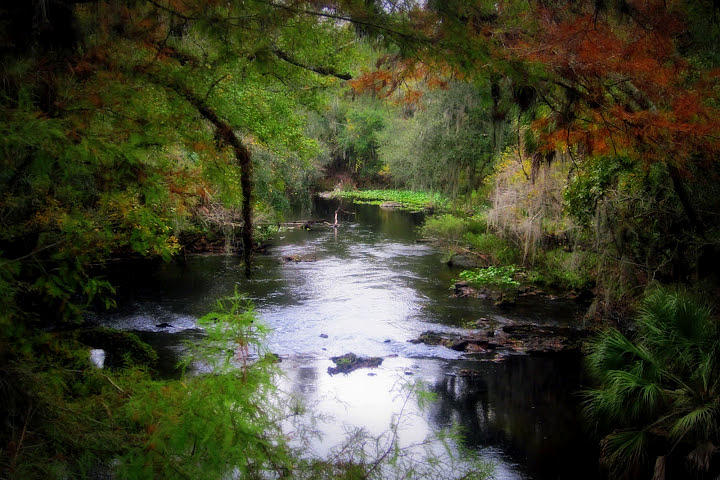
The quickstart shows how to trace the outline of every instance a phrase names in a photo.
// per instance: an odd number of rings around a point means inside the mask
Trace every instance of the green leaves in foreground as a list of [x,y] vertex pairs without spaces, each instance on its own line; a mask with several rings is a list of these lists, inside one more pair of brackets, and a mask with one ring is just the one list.
[[210,479],[225,478],[231,471],[241,479],[270,472],[277,474],[291,465],[289,451],[283,444],[279,423],[280,409],[270,399],[277,395],[271,381],[273,370],[271,357],[259,356],[264,328],[258,324],[252,305],[238,293],[219,301],[216,310],[200,319],[200,323],[205,329],[208,338],[199,345],[189,347],[194,352],[186,360],[209,374],[186,376],[181,381],[151,382],[135,392],[125,407],[127,414],[133,421],[143,425],[147,434],[139,448],[129,451],[120,461],[120,473],[122,478],[177,478]]
[[657,468],[665,468],[666,461],[676,460],[680,466],[685,462],[695,471],[707,471],[713,467],[713,455],[720,444],[720,325],[709,309],[684,292],[656,289],[645,296],[637,323],[637,333],[632,340],[613,328],[601,334],[592,345],[587,361],[589,373],[599,383],[597,387],[586,392],[585,413],[600,429],[615,429],[602,440],[602,457],[617,477],[631,476],[647,470],[654,463]]
[[[399,431],[408,414],[401,411],[394,416],[385,433],[375,437],[361,430],[353,432],[326,457],[316,457],[311,450],[317,412],[310,412],[308,419],[290,396],[277,390],[276,356],[266,354],[264,343],[265,328],[260,325],[251,302],[238,293],[219,301],[215,310],[199,320],[205,331],[205,340],[189,345],[185,373],[178,379],[158,379],[143,362],[107,362],[103,370],[90,365],[89,348],[104,346],[98,338],[110,339],[114,345],[125,333],[95,329],[83,335],[42,335],[34,338],[23,361],[12,360],[0,367],[0,396],[3,400],[3,420],[19,427],[0,439],[0,478],[17,479],[117,478],[131,480],[154,479],[257,479],[261,478],[310,479],[476,479],[488,478],[490,466],[471,452],[463,452],[457,431],[440,431],[413,445],[400,444]],[[425,390],[415,385],[404,385],[405,404],[417,403],[421,409],[431,399]],[[38,352],[49,352],[38,362]]]

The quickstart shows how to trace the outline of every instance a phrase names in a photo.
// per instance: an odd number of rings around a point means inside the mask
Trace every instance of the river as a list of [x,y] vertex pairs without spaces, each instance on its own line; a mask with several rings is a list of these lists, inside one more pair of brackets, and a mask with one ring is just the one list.
[[[417,241],[422,215],[365,205],[346,204],[339,229],[318,226],[309,231],[297,228],[279,233],[265,255],[257,255],[253,278],[246,280],[240,259],[233,256],[190,256],[186,262],[139,267],[114,279],[119,291],[119,309],[95,318],[103,325],[137,332],[160,351],[163,372],[174,376],[176,362],[183,352],[183,341],[202,336],[195,319],[211,310],[216,299],[237,289],[252,298],[262,321],[272,329],[267,340],[269,349],[282,358],[280,389],[300,396],[319,419],[317,427],[324,437],[314,447],[319,454],[343,441],[349,429],[360,426],[373,435],[385,431],[404,403],[400,385],[420,379],[438,398],[425,410],[413,405],[406,410],[401,432],[402,443],[412,443],[455,422],[465,428],[462,444],[494,464],[496,479],[554,480],[599,478],[597,443],[583,427],[578,394],[582,383],[581,357],[572,353],[536,356],[514,355],[496,361],[472,359],[445,347],[408,343],[425,330],[457,330],[482,317],[502,323],[510,321],[563,324],[579,321],[580,308],[572,303],[536,299],[521,301],[516,306],[499,308],[486,300],[453,297],[449,287],[459,271],[442,263],[442,252]],[[346,375],[328,375],[331,357],[349,352],[385,358],[378,369],[360,369]],[[334,201],[317,199],[311,212],[298,212],[298,218],[331,218],[336,206]],[[305,261],[287,261],[283,258],[296,255]],[[172,327],[156,327],[164,321]]]

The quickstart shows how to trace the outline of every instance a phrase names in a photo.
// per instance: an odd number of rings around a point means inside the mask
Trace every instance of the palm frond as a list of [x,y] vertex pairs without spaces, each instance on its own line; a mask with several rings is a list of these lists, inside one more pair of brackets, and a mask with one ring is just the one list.
[[633,469],[644,462],[647,457],[647,449],[649,442],[649,434],[643,430],[626,430],[613,432],[605,437],[602,442],[601,459],[617,477],[621,474]]

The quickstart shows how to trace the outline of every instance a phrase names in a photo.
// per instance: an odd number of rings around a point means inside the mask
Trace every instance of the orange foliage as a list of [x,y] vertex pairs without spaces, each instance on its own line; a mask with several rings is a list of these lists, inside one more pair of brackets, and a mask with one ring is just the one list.
[[458,76],[453,68],[446,62],[431,61],[421,62],[416,59],[407,59],[394,55],[386,55],[378,60],[376,64],[377,69],[361,74],[348,82],[355,93],[366,93],[370,92],[380,98],[390,98],[402,89],[402,94],[395,96],[395,101],[406,105],[419,103],[423,95],[422,91],[413,85],[421,83],[428,88],[447,88],[451,77]]
[[714,155],[720,152],[720,112],[705,99],[717,98],[720,70],[698,72],[683,57],[676,46],[685,33],[683,2],[676,0],[627,0],[626,12],[610,8],[600,11],[592,0],[545,2],[532,2],[518,14],[513,0],[500,0],[491,13],[483,15],[476,12],[487,12],[486,4],[462,3],[449,13],[415,12],[410,16],[416,31],[426,35],[425,48],[411,58],[388,56],[380,60],[375,71],[364,73],[350,83],[356,92],[371,91],[384,98],[401,88],[406,92],[399,98],[416,103],[420,97],[412,92],[412,82],[422,81],[431,88],[445,86],[449,78],[459,78],[461,73],[507,76],[520,85],[531,84],[554,113],[531,124],[540,135],[542,149],[572,148],[585,154],[627,154],[647,162],[672,162],[680,167],[696,153]]
[[710,73],[699,81],[689,80],[697,76],[675,48],[675,36],[682,33],[684,27],[680,12],[672,9],[672,3],[659,0],[632,1],[634,18],[614,18],[609,14],[599,15],[590,9],[579,15],[565,12],[562,7],[539,7],[536,17],[541,32],[524,35],[503,53],[504,57],[542,65],[550,77],[543,83],[545,88],[560,86],[569,96],[563,115],[537,121],[532,126],[542,133],[541,138],[547,150],[570,146],[580,146],[587,154],[604,154],[621,151],[648,162],[672,162],[682,166],[682,161],[689,159],[692,152],[715,153],[719,151],[720,126],[718,110],[710,107],[704,99],[714,97],[712,90],[717,84],[717,76]]

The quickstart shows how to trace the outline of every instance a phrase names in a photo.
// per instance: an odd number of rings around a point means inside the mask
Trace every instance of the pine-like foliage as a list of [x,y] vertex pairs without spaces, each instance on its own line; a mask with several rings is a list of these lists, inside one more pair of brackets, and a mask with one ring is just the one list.
[[693,470],[708,472],[718,468],[717,461],[713,462],[713,455],[720,443],[720,325],[710,309],[684,292],[656,289],[645,297],[637,322],[637,332],[632,340],[615,329],[606,330],[593,344],[587,361],[589,372],[600,385],[586,392],[585,413],[601,428],[607,424],[615,428],[602,441],[602,456],[615,475],[631,477],[656,462],[656,475],[665,468],[666,460],[679,460],[674,464],[682,466],[683,456]]

